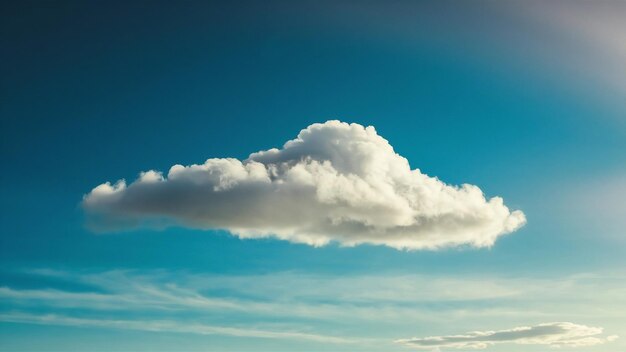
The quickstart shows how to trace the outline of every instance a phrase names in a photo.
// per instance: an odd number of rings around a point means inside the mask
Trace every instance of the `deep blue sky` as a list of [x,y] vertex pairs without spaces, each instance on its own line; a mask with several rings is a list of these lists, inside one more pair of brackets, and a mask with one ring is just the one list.
[[[577,274],[618,275],[625,264],[624,213],[626,142],[623,72],[609,66],[619,52],[596,43],[557,20],[518,10],[522,3],[472,2],[301,2],[175,3],[165,2],[64,2],[16,2],[2,5],[0,132],[2,163],[1,179],[0,286],[21,290],[76,292],[98,288],[82,287],[76,273],[105,273],[123,269],[144,273],[184,271],[190,275],[282,275],[286,272],[342,278],[357,275],[404,275],[483,278],[565,279]],[[245,158],[252,152],[281,146],[309,124],[333,119],[373,126],[415,167],[450,184],[476,183],[489,196],[501,195],[512,209],[523,209],[529,221],[524,228],[499,240],[493,248],[409,252],[374,246],[316,248],[269,239],[243,241],[225,233],[174,228],[158,231],[147,229],[111,234],[95,234],[86,229],[79,204],[83,196],[99,183],[125,178],[132,181],[141,170],[167,170],[171,165],[201,163],[209,157]],[[298,339],[262,339],[180,333],[156,338],[157,333],[124,329],[0,322],[0,350],[152,350],[240,350],[261,344],[263,350],[316,349],[338,350],[351,347],[300,345]],[[149,319],[152,313],[93,311],[80,306],[69,311],[47,302],[4,296],[0,301],[2,313],[55,314],[93,319],[110,318]],[[430,323],[409,321],[399,335],[380,333],[390,340],[416,335],[453,334],[467,330],[496,329],[570,319],[567,305],[546,318],[534,317],[505,324],[496,319],[478,326],[459,321],[460,330],[422,329]],[[271,318],[210,313],[222,326],[271,326]],[[626,328],[590,308],[588,314],[580,307],[578,323],[603,326],[613,335]],[[297,330],[304,322],[295,317],[279,321],[277,329]],[[348,333],[350,337],[378,328],[369,320]],[[32,270],[57,270],[72,277],[64,279]],[[242,299],[242,295],[223,288],[215,295]],[[311,321],[304,330],[320,333],[326,330]],[[551,15],[569,11],[569,5],[561,4]],[[384,350],[389,347],[372,344],[362,350]],[[619,341],[602,349],[619,348]]]

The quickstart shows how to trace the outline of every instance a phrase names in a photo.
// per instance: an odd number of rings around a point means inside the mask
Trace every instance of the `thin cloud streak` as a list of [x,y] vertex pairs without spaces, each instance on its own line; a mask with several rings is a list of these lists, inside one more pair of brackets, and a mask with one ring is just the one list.
[[142,320],[94,319],[77,318],[53,314],[38,315],[34,314],[14,313],[0,314],[0,321],[16,323],[85,327],[114,328],[118,329],[135,330],[157,332],[165,332],[188,333],[204,335],[223,335],[241,337],[307,340],[318,342],[331,343],[354,343],[357,341],[345,338],[307,333],[295,331],[276,331],[253,329],[228,327],[189,323],[185,322],[152,320],[146,321]]
[[[287,317],[299,317],[307,319],[329,320],[418,318],[431,315],[427,304],[445,301],[477,301],[491,299],[506,298],[519,293],[495,283],[482,283],[482,287],[489,286],[492,292],[479,291],[476,282],[468,280],[459,282],[414,276],[383,277],[372,276],[343,278],[297,275],[287,273],[274,275],[233,277],[175,274],[161,275],[120,271],[86,274],[45,270],[35,270],[38,274],[93,286],[97,292],[76,292],[51,288],[23,289],[0,287],[0,298],[23,306],[38,305],[61,308],[78,308],[103,311],[199,311],[211,312],[228,311],[249,315]],[[208,292],[226,290],[246,299],[214,297]],[[275,287],[284,287],[286,282],[291,289],[286,292],[282,292]],[[383,287],[396,287],[393,293]],[[175,285],[171,280],[174,275],[178,281]],[[492,314],[508,314],[501,310]]]

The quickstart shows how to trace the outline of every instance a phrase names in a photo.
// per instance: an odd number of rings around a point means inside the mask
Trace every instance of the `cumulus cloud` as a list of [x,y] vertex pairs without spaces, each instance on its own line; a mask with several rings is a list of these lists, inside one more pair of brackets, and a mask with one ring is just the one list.
[[546,323],[528,327],[519,327],[507,330],[491,331],[476,331],[460,335],[438,336],[398,340],[397,342],[411,347],[436,351],[443,348],[458,349],[483,349],[494,344],[509,343],[532,345],[547,345],[553,347],[575,347],[596,345],[617,339],[616,335],[602,337],[603,328],[593,327],[566,322],[555,322],[553,323]]
[[374,128],[334,121],[314,124],[301,131],[296,139],[290,140],[280,149],[272,149],[251,154],[248,159],[242,161],[234,158],[213,158],[200,165],[173,165],[165,177],[161,172],[152,170],[141,173],[138,179],[128,185],[124,180],[99,185],[84,197],[82,206],[99,227],[139,225],[165,221],[182,226],[203,229],[224,229],[241,238],[273,237],[320,247],[334,240],[342,245],[351,246],[365,243],[389,246],[400,249],[431,249],[449,246],[468,245],[476,247],[490,247],[499,236],[516,230],[526,222],[522,211],[509,211],[500,197],[486,198],[476,185],[451,186],[410,167],[407,159],[397,154],[387,140],[378,135]]

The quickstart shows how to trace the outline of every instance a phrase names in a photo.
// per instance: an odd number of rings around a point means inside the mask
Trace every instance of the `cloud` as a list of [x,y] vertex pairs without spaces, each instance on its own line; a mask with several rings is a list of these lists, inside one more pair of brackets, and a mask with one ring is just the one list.
[[[276,273],[269,275],[253,275],[231,276],[189,274],[184,272],[122,271],[117,270],[91,273],[78,273],[62,271],[37,270],[32,273],[51,282],[58,280],[67,285],[32,288],[22,288],[9,285],[0,287],[0,300],[22,307],[46,307],[56,309],[87,309],[91,311],[148,311],[155,312],[190,311],[217,314],[221,312],[251,316],[270,316],[274,319],[282,317],[295,317],[328,321],[352,319],[406,319],[432,314],[428,307],[434,302],[467,302],[488,300],[492,305],[495,300],[521,294],[518,288],[507,288],[510,284],[500,283],[483,278],[479,281],[475,279],[438,279],[431,276],[403,275],[398,276],[376,275],[342,277],[336,276],[313,275],[302,273]],[[66,289],[69,283],[84,288],[78,291]],[[229,292],[228,296],[221,295],[214,292]],[[411,304],[412,309],[407,309],[406,304]],[[498,314],[505,314],[499,309]],[[284,287],[291,288],[285,292]]]
[[124,180],[99,185],[84,197],[82,206],[100,228],[114,226],[133,226],[158,223],[164,219],[178,225],[202,229],[224,229],[241,238],[274,237],[293,242],[319,246],[335,241],[342,245],[351,246],[365,243],[389,246],[400,249],[427,249],[463,245],[486,247],[493,245],[499,236],[516,230],[526,222],[522,211],[509,211],[500,197],[486,198],[477,186],[466,184],[459,187],[448,185],[415,169],[411,170],[407,159],[395,153],[393,148],[374,128],[334,121],[321,124],[314,124],[301,131],[297,138],[289,141],[280,149],[272,149],[251,154],[249,158],[242,161],[232,158],[213,158],[200,165],[172,165],[166,177],[160,172],[152,170],[141,173],[137,180],[128,185]]
[[204,335],[220,335],[257,338],[281,339],[307,340],[328,343],[350,343],[355,341],[345,338],[314,334],[296,331],[277,331],[218,326],[194,323],[165,320],[147,320],[97,319],[79,318],[54,314],[32,314],[31,313],[0,313],[0,321],[5,322],[50,325],[106,328],[173,333],[186,333]]
[[[361,274],[357,275],[317,274],[302,272],[283,272],[255,275],[223,275],[164,270],[67,271],[63,270],[39,269],[13,271],[0,289],[0,321],[14,321],[22,316],[24,323],[59,325],[66,319],[84,319],[79,323],[95,327],[113,327],[110,319],[125,320],[118,328],[133,329],[144,326],[176,327],[171,332],[213,331],[217,334],[230,334],[232,328],[255,334],[259,331],[289,333],[275,338],[299,338],[291,334],[297,332],[320,336],[337,337],[360,344],[367,350],[374,342],[386,351],[398,336],[409,336],[416,329],[444,330],[453,320],[460,331],[465,331],[478,324],[498,324],[513,327],[521,319],[540,321],[575,321],[592,316],[610,330],[620,329],[626,304],[623,274],[607,276],[586,274],[569,277],[554,276],[541,279],[524,277],[487,277],[483,274],[442,275]],[[301,337],[309,342],[314,338]],[[335,343],[332,338],[324,343]],[[588,337],[604,339],[596,335]]]
[[553,347],[575,347],[596,345],[615,340],[618,336],[614,335],[605,337],[597,336],[603,333],[603,328],[585,326],[567,322],[556,322],[552,323],[546,323],[528,327],[519,327],[507,330],[491,331],[479,331],[471,332],[461,335],[437,336],[406,339],[395,341],[402,344],[420,349],[438,350],[442,348],[467,349],[482,349],[496,344],[507,343],[530,345],[547,345]]
[[441,275],[390,274],[344,275],[314,274],[303,272],[279,272],[255,275],[221,275],[162,270],[64,271],[45,269],[17,271],[29,278],[24,282],[44,281],[46,285],[39,287],[23,287],[18,283],[5,282],[0,288],[0,300],[21,307],[75,308],[102,311],[198,312],[204,315],[216,315],[220,312],[263,317],[298,317],[328,321],[376,320],[387,325],[397,322],[399,317],[404,321],[416,319],[427,321],[431,327],[436,320],[445,323],[451,320],[461,321],[469,316],[474,324],[478,316],[502,319],[506,317],[552,320],[573,320],[590,316],[601,317],[607,321],[623,318],[621,312],[626,306],[626,288],[622,287],[626,275],[601,275],[581,274],[568,277],[548,277],[542,278],[485,276],[485,274]]

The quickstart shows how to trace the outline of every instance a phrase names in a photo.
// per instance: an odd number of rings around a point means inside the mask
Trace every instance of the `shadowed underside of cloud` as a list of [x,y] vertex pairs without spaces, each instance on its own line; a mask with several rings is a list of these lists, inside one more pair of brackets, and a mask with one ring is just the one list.
[[459,187],[448,185],[435,178],[411,169],[407,160],[394,152],[393,147],[372,128],[332,120],[322,124],[314,124],[301,131],[297,138],[289,141],[280,149],[272,149],[251,154],[248,159],[241,161],[233,158],[209,159],[203,164],[189,166],[173,165],[166,176],[157,171],[142,172],[137,180],[127,185],[123,179],[114,184],[107,182],[96,187],[84,197],[82,205],[97,228],[106,229],[151,224],[161,221],[193,228],[226,230],[241,238],[275,237],[293,242],[321,246],[333,241],[349,246],[365,243],[384,245],[400,249],[431,249],[449,246],[468,245],[479,247],[490,247],[499,236],[516,230],[526,222],[522,211],[509,211],[500,197],[486,198],[477,186],[465,184]]
[[419,349],[438,350],[443,348],[458,349],[482,349],[495,344],[508,343],[531,345],[547,345],[553,347],[575,347],[596,345],[617,339],[616,335],[605,337],[597,335],[602,334],[603,328],[585,326],[567,322],[554,322],[541,324],[529,327],[519,327],[507,330],[491,331],[476,331],[460,335],[438,336],[398,340],[395,342]]

